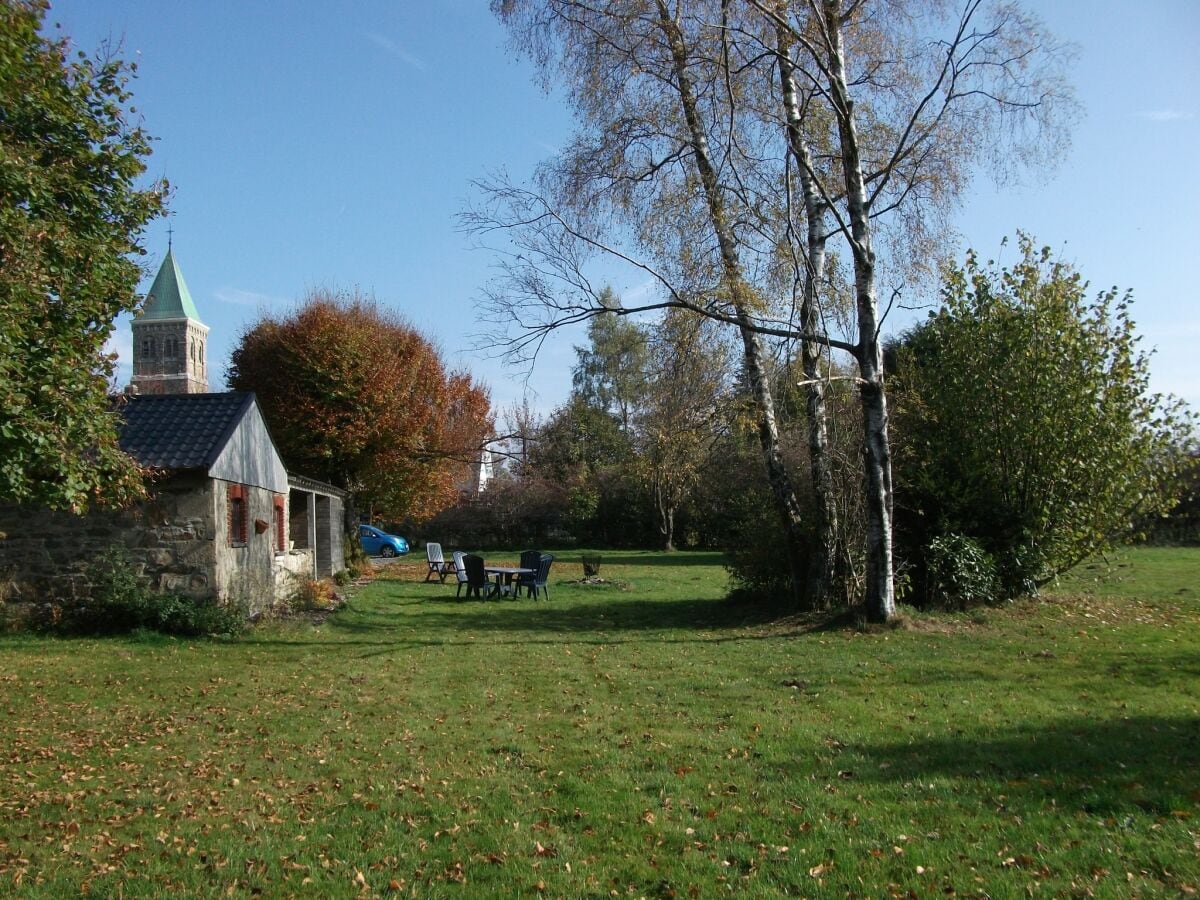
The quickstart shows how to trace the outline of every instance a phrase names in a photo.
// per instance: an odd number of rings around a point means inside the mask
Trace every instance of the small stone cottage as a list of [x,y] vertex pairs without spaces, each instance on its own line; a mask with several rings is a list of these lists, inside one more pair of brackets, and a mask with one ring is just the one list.
[[303,580],[334,575],[344,569],[343,524],[344,491],[287,472],[252,393],[208,393],[206,350],[208,327],[202,324],[170,248],[133,327],[133,381],[122,403],[121,448],[153,473],[149,499],[123,511],[94,511],[82,517],[35,507],[0,506],[0,602],[39,602],[86,597],[90,588],[85,575],[91,561],[114,545],[126,548],[140,576],[154,588],[204,598],[245,600],[254,614],[291,595]]
[[123,511],[95,511],[83,517],[28,507],[0,507],[0,596],[9,601],[79,598],[89,591],[84,572],[96,555],[117,544],[127,549],[139,574],[155,588],[201,598],[241,598],[256,613],[291,595],[302,581],[343,570],[343,492],[326,484],[287,474],[252,393],[229,393],[130,396],[123,407],[122,449],[154,472],[149,499]]

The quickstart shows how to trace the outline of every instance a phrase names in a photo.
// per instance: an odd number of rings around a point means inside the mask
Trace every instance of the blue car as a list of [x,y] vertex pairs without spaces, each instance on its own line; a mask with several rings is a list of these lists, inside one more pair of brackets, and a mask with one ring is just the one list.
[[395,557],[395,556],[409,553],[409,545],[405,538],[387,533],[370,525],[363,524],[359,526],[359,539],[364,552],[369,556]]

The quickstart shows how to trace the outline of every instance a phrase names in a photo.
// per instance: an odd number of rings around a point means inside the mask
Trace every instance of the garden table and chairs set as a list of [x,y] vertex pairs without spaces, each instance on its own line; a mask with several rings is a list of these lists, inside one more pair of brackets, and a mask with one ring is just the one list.
[[535,550],[522,551],[518,565],[488,565],[480,555],[455,551],[450,560],[445,560],[441,544],[430,542],[427,546],[428,571],[425,579],[426,583],[435,577],[443,584],[449,575],[454,574],[457,581],[456,596],[461,596],[465,585],[468,598],[473,596],[482,599],[506,597],[517,598],[522,590],[535,600],[541,594],[548,598],[548,575],[555,556]]

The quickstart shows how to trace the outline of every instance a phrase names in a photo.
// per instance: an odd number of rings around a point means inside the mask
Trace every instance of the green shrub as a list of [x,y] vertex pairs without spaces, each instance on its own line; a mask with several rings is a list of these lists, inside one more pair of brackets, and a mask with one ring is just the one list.
[[356,578],[371,570],[371,565],[369,558],[358,539],[357,531],[347,534],[344,538],[344,558],[347,572],[351,578]]
[[935,538],[926,549],[926,601],[930,605],[948,608],[966,608],[990,602],[996,597],[999,584],[996,562],[974,539],[958,534],[947,534]]
[[1168,513],[1185,491],[1195,445],[1196,418],[1178,400],[1150,392],[1149,355],[1140,349],[1132,314],[1132,297],[1112,289],[1090,299],[1082,275],[1022,234],[1015,263],[1003,268],[969,251],[964,265],[944,268],[941,309],[908,333],[892,355],[896,525],[900,555],[918,558],[939,534],[969,535],[992,553],[1005,596],[1024,595],[1087,558],[1131,538]]
[[727,561],[726,565],[735,587],[747,593],[784,599],[791,596],[791,574],[787,562],[786,541],[776,512],[765,496],[759,505],[746,504],[738,524],[737,539],[730,539],[723,548]]
[[996,561],[998,583],[1005,599],[1037,595],[1041,581],[1038,574],[1041,570],[1040,559],[1036,549],[1027,541],[1018,541],[993,554]]
[[75,633],[125,633],[144,626],[151,613],[149,592],[139,581],[128,553],[124,549],[114,548],[92,562],[86,573],[91,589],[91,599],[63,606],[60,624],[62,630]]
[[193,637],[241,634],[247,629],[248,611],[244,605],[230,601],[219,603],[212,600],[196,600],[176,594],[151,594],[148,608],[151,616],[144,626],[166,634]]
[[713,491],[719,491],[723,502],[721,546],[735,591],[745,599],[756,597],[773,605],[781,612],[793,612],[791,577],[785,534],[755,450],[743,448],[720,463],[720,468],[714,479]]

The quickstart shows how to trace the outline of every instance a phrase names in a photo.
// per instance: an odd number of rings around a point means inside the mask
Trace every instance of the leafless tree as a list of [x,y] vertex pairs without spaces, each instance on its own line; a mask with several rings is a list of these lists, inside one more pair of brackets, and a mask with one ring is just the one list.
[[[484,185],[483,203],[463,216],[467,227],[485,240],[501,234],[506,245],[484,305],[513,355],[530,357],[554,329],[607,311],[586,272],[598,255],[638,270],[658,287],[651,301],[621,307],[619,315],[677,307],[735,327],[740,337],[766,471],[788,540],[792,580],[797,600],[830,572],[802,571],[802,511],[781,455],[765,340],[800,341],[808,396],[814,487],[828,480],[821,443],[820,347],[848,352],[856,360],[863,421],[867,528],[866,603],[874,619],[894,615],[891,543],[891,469],[880,339],[881,266],[929,266],[930,248],[975,167],[987,161],[1004,171],[1063,141],[1057,126],[1072,104],[1057,67],[1064,57],[1032,19],[1010,5],[970,0],[952,17],[938,3],[905,0],[494,0],[493,7],[547,81],[564,84],[581,123],[573,144],[542,168],[529,189],[498,178]],[[832,336],[821,324],[826,240],[843,238],[852,272],[857,336],[852,340]],[[782,309],[776,296],[780,252],[795,258],[800,309]],[[837,511],[829,505],[817,513],[824,534]],[[804,202],[790,202],[794,183]]]
[[[939,222],[958,199],[974,167],[987,162],[1002,177],[1018,164],[1043,163],[1067,141],[1064,122],[1074,114],[1074,99],[1061,73],[1068,52],[1048,40],[1040,24],[1013,4],[967,0],[957,13],[947,15],[939,4],[896,0],[795,0],[791,3],[746,0],[777,28],[776,48],[782,70],[804,84],[834,124],[836,155],[841,165],[836,178],[801,154],[795,155],[845,242],[852,262],[858,334],[856,350],[863,417],[867,523],[866,602],[872,618],[888,620],[895,613],[891,545],[891,458],[880,332],[878,234],[889,240],[894,257],[911,265],[940,231]],[[800,124],[823,123],[825,117],[811,114]]]
[[[756,284],[759,273],[747,269],[749,255],[769,256],[775,237],[758,234],[753,187],[738,182],[733,160],[746,152],[735,144],[752,129],[727,124],[741,114],[721,60],[724,33],[706,18],[665,0],[595,4],[554,0],[544,3],[512,0],[493,4],[519,44],[538,64],[547,79],[564,77],[583,124],[572,146],[541,171],[537,191],[496,182],[488,186],[485,206],[468,214],[467,225],[482,235],[501,228],[515,244],[488,304],[500,323],[517,327],[513,351],[534,351],[550,329],[594,316],[604,307],[584,273],[587,260],[598,251],[622,259],[655,280],[661,289],[653,302],[623,309],[623,313],[677,307],[732,325],[740,335],[742,365],[754,404],[765,469],[786,535],[795,601],[804,600],[804,515],[782,456],[764,335],[795,339],[802,335],[791,323],[775,316]],[[715,4],[697,4],[697,11],[715,12]]]

